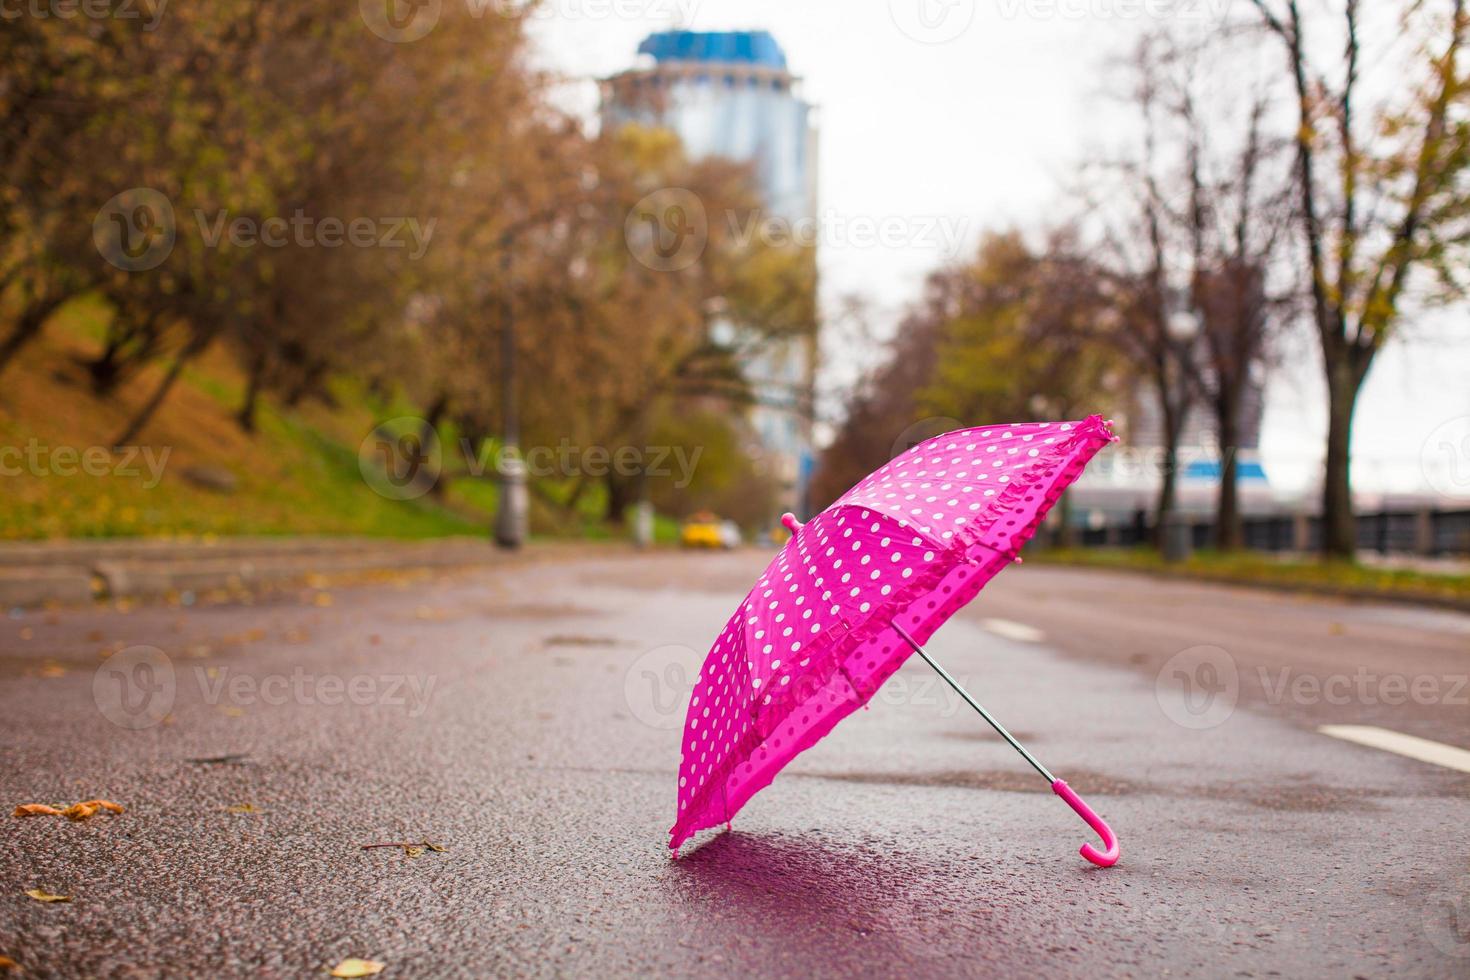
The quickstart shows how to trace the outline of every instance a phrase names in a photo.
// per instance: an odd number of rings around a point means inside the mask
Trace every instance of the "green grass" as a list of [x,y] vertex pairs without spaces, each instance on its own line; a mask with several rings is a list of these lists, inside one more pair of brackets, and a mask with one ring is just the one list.
[[[166,461],[155,484],[145,470],[134,477],[117,471],[125,457],[111,454],[106,474],[64,473],[51,464],[0,474],[0,539],[97,537],[322,534],[419,538],[457,534],[484,535],[491,526],[498,496],[493,479],[463,478],[444,484],[444,492],[402,502],[375,494],[359,472],[358,446],[379,420],[416,413],[407,402],[378,403],[350,379],[332,382],[333,406],[314,403],[289,411],[264,398],[259,407],[256,433],[247,435],[234,420],[245,382],[230,352],[217,347],[190,365],[138,442]],[[108,445],[161,377],[164,365],[152,365],[105,400],[90,392],[81,363],[99,351],[111,311],[93,298],[83,298],[66,306],[0,378],[0,451],[11,450],[0,462],[14,464],[14,451],[31,445],[80,453]],[[574,514],[535,500],[531,525],[536,534],[597,538],[623,533],[601,523],[603,499],[597,492],[586,494]],[[203,467],[230,471],[238,486],[228,494],[204,488],[186,478],[186,470]],[[446,432],[445,441],[454,446],[457,436]]]
[[1039,549],[1035,554],[1036,561],[1180,576],[1212,581],[1294,589],[1332,595],[1416,599],[1470,606],[1470,575],[1441,574],[1405,569],[1380,568],[1354,563],[1284,559],[1253,552],[1225,553],[1198,551],[1184,562],[1168,563],[1152,549]]

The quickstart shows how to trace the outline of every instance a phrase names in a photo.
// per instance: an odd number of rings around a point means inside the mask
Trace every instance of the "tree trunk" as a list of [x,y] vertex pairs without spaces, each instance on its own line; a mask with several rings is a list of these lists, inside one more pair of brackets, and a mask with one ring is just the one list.
[[1163,420],[1163,430],[1164,442],[1160,490],[1155,506],[1153,535],[1155,547],[1162,552],[1165,545],[1166,527],[1169,517],[1175,511],[1177,479],[1179,442],[1183,427],[1183,413],[1170,403],[1166,392],[1160,391]]
[[[420,431],[420,444],[426,453],[439,440],[437,431],[449,406],[449,396],[447,392],[440,392],[430,406],[421,422]],[[441,499],[445,496],[447,479],[434,480],[430,488],[430,495]],[[444,448],[441,444],[441,459]]]
[[58,298],[46,298],[30,304],[17,321],[14,331],[0,346],[0,373],[16,357],[22,348],[40,334],[42,328],[53,312],[62,304],[63,300]]
[[111,442],[114,447],[126,446],[135,439],[152,418],[181,374],[187,362],[204,349],[208,344],[209,336],[192,338],[184,349],[179,352],[164,378],[155,390],[153,394],[129,423],[125,430]]
[[[308,395],[314,393],[322,395],[322,401],[330,407],[335,407],[331,400],[321,388],[320,384],[326,373],[327,365],[326,361],[315,361],[303,369],[298,379],[285,396],[284,403],[288,408],[297,408]],[[374,384],[369,384],[369,392],[385,400],[390,399],[390,393]]]
[[1225,552],[1239,549],[1242,538],[1238,480],[1238,403],[1232,393],[1222,393],[1216,400],[1216,419],[1220,449],[1220,482],[1217,500],[1215,527],[1215,543],[1218,550]]
[[610,475],[606,480],[607,495],[605,519],[608,523],[619,527],[623,525],[626,510],[631,501],[631,492],[634,486],[631,482]]
[[248,370],[247,384],[242,404],[236,416],[237,421],[243,431],[249,434],[257,432],[256,413],[260,392],[263,385],[268,359],[266,351],[263,346],[251,358]]
[[1322,532],[1322,556],[1329,559],[1353,560],[1356,552],[1357,537],[1350,482],[1351,432],[1356,401],[1362,384],[1362,373],[1354,369],[1346,355],[1329,362],[1327,378],[1329,391],[1329,421],[1323,489]]
[[93,393],[105,397],[115,391],[121,379],[121,368],[120,359],[122,340],[117,336],[110,336],[101,354],[94,359],[86,363],[86,368]]

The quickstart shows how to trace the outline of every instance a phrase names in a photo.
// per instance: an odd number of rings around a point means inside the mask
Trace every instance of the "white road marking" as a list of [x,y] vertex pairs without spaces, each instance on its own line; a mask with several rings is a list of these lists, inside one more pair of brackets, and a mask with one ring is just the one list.
[[1322,734],[1378,749],[1458,771],[1470,773],[1470,750],[1460,748],[1374,726],[1350,725],[1324,725],[1317,730]]
[[994,618],[982,620],[981,626],[987,630],[1003,638],[1030,643],[1042,643],[1045,639],[1045,634],[1041,631],[1025,624],[1007,620]]

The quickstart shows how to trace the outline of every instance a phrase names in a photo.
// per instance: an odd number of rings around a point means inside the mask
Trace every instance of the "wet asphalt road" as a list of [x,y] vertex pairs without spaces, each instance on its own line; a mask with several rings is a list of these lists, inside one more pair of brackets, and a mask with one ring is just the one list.
[[[0,803],[115,799],[128,813],[81,822],[8,816],[0,846],[0,950],[33,977],[319,976],[346,956],[385,961],[384,977],[625,975],[1470,976],[1470,775],[1326,737],[1318,724],[1372,724],[1469,748],[1470,616],[1361,605],[1037,566],[1010,569],[935,638],[930,649],[1118,830],[1124,857],[1113,870],[1093,869],[1075,853],[1090,831],[917,660],[737,815],[733,832],[704,832],[673,862],[665,846],[674,808],[681,688],[767,555],[731,555],[585,556],[281,596],[252,604],[35,612],[0,620]],[[415,856],[362,843],[426,840],[448,848]],[[43,906],[23,893],[37,886],[73,899]]]

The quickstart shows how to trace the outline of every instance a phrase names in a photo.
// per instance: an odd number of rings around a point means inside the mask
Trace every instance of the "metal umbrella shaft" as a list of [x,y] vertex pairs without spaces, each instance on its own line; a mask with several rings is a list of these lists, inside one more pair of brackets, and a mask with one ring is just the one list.
[[948,685],[991,726],[1051,785],[1057,783],[1057,778],[1027,749],[939,663],[931,657],[921,645],[896,622],[892,622],[891,626],[929,666],[933,668]]

